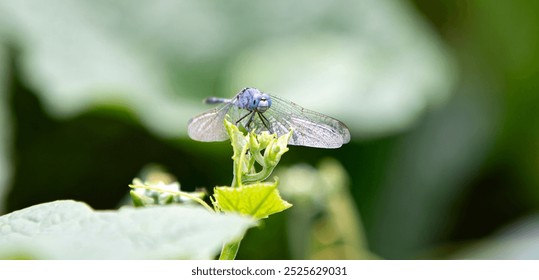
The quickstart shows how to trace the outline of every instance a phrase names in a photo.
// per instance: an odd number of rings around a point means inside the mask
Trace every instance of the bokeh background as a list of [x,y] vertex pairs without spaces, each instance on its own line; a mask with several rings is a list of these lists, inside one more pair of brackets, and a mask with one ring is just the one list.
[[[304,178],[296,183],[285,179],[280,188],[296,206],[267,220],[261,228],[250,230],[239,251],[239,259],[342,258],[425,259],[539,259],[539,5],[531,1],[406,1],[376,0],[228,1],[192,0],[127,1],[1,0],[0,11],[0,210],[5,213],[43,202],[61,199],[82,200],[97,209],[114,209],[120,206],[129,190],[127,186],[148,164],[160,164],[176,177],[184,190],[230,184],[232,177],[231,149],[229,143],[201,143],[190,140],[185,133],[188,119],[208,109],[201,101],[206,96],[231,97],[243,87],[252,86],[340,119],[350,127],[352,142],[335,151],[292,146],[281,162],[280,177]],[[341,184],[338,197],[329,198],[325,190]],[[301,188],[293,195],[286,192],[299,184]],[[351,248],[353,252],[343,253],[342,247]]]

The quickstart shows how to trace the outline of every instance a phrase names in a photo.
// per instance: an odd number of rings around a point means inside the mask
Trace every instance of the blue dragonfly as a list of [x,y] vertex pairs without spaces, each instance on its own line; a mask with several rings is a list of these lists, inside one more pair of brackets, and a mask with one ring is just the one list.
[[247,131],[276,133],[278,137],[287,133],[292,129],[293,133],[289,141],[290,145],[304,146],[320,148],[338,148],[350,141],[350,132],[345,124],[331,117],[309,110],[305,109],[294,103],[262,92],[255,88],[245,88],[231,99],[211,97],[205,99],[205,104],[219,104],[218,106],[191,119],[188,124],[188,134],[194,140],[206,142],[223,141],[229,138],[227,134],[223,123],[225,118],[239,126],[243,126]]

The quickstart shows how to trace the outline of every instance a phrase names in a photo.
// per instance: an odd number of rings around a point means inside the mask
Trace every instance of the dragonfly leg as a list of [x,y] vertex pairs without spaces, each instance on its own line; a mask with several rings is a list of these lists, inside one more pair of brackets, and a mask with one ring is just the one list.
[[271,134],[273,134],[273,132],[270,127],[268,119],[265,117],[263,113],[257,112],[257,113],[263,124],[270,133]]
[[236,124],[236,126],[244,119],[248,116],[254,112],[249,111],[248,113],[243,116],[238,120],[237,120],[235,124]]
[[248,121],[247,122],[245,127],[247,131],[250,131],[250,128],[249,128],[252,122],[253,118],[255,114],[254,110],[252,113],[251,111],[251,115]]

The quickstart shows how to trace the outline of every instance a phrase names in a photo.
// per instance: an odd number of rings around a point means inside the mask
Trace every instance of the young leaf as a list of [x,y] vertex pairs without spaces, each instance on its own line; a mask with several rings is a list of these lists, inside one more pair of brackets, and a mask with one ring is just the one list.
[[214,190],[214,206],[218,209],[224,212],[234,212],[253,217],[256,219],[262,219],[267,217],[272,214],[280,212],[292,206],[291,204],[281,198],[277,187],[278,181],[270,183],[256,183],[235,188],[225,187],[216,187]]
[[[291,131],[277,138],[276,134],[270,134],[264,130],[261,134],[256,134],[251,132],[245,135],[233,124],[225,119],[224,124],[231,141],[234,153],[232,158],[234,162],[234,179],[231,187],[238,187],[245,183],[258,182],[265,180],[269,177],[281,159],[281,156],[289,150],[287,146],[289,140],[293,132]],[[261,166],[261,170],[257,172],[254,167],[255,160]]]

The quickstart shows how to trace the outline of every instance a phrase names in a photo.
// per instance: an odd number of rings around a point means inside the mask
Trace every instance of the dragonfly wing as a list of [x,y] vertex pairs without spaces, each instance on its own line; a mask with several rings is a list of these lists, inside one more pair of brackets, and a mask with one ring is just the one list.
[[[286,134],[291,129],[293,129],[293,133],[288,143],[292,145],[315,147],[320,148],[337,148],[350,141],[350,133],[345,124],[333,118],[304,108],[292,102],[284,100],[271,95],[272,101],[272,105],[264,114],[270,124],[270,130],[278,135]],[[256,124],[259,130],[263,130],[265,125]]]
[[188,136],[194,140],[206,142],[223,141],[229,138],[224,126],[224,119],[227,113],[232,105],[231,103],[225,103],[213,109],[203,113],[191,119],[188,124]]

